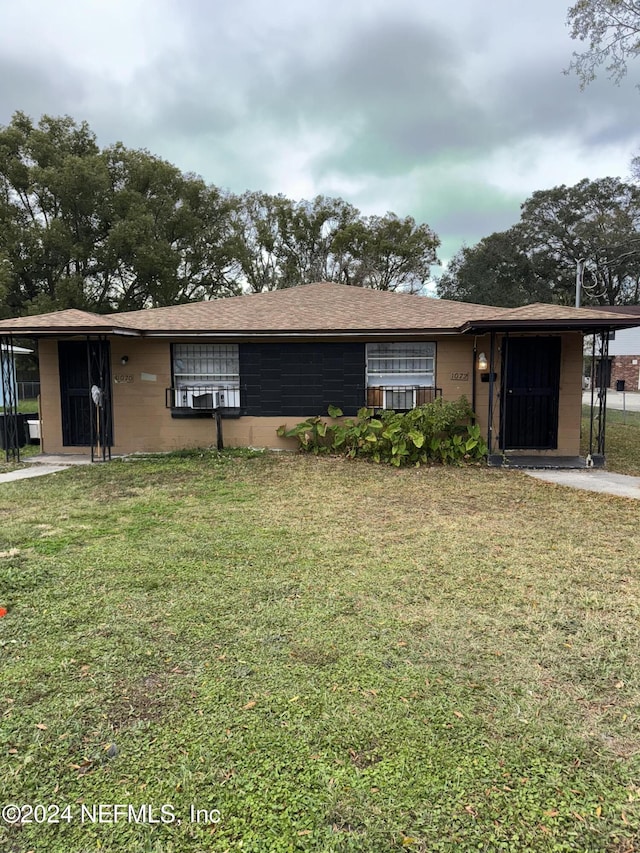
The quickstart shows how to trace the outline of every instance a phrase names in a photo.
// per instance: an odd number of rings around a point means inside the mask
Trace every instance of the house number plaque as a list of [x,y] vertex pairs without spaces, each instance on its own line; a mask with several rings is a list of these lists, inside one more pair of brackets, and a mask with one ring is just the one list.
[[456,381],[469,381],[469,372],[451,372],[451,380]]
[[131,374],[114,374],[114,381],[116,384],[133,383],[135,377]]

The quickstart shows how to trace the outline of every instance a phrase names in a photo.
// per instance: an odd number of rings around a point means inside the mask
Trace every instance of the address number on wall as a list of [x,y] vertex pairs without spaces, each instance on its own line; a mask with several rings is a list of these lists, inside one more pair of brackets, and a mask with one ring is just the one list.
[[133,383],[135,377],[131,374],[114,374],[114,381],[116,384],[127,383]]
[[451,372],[451,380],[456,381],[469,381],[469,372]]

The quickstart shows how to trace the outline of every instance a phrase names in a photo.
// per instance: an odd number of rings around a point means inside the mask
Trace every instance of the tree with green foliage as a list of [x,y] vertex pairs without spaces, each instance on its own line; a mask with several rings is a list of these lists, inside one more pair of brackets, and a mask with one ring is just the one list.
[[86,307],[81,284],[89,273],[93,249],[100,227],[94,214],[98,203],[97,199],[107,188],[107,176],[100,162],[99,148],[86,122],[78,125],[68,117],[55,119],[44,115],[37,128],[23,113],[17,113],[9,126],[0,130],[0,251],[9,270],[7,305],[11,310],[47,310],[58,307],[58,285],[63,291],[62,302],[71,307]]
[[239,279],[245,282],[253,293],[278,289],[281,285],[281,258],[282,254],[281,225],[282,219],[287,217],[291,202],[282,195],[273,196],[263,192],[246,192],[233,203],[230,215],[231,248]]
[[537,301],[550,302],[554,301],[554,292],[547,277],[528,254],[522,231],[517,225],[507,231],[494,233],[483,239],[473,247],[463,247],[453,258],[437,284],[437,293],[442,298],[481,304],[514,307]]
[[391,212],[383,216],[371,216],[364,219],[359,232],[351,231],[350,242],[352,268],[351,281],[347,267],[343,267],[341,280],[380,290],[420,292],[431,276],[431,267],[438,264],[437,251],[440,241],[436,234],[425,224],[418,225],[412,217],[400,218]]
[[324,280],[383,290],[421,290],[430,277],[431,266],[437,263],[438,238],[427,225],[417,225],[410,216],[402,219],[393,214],[365,217],[353,206],[341,199],[319,196],[311,201],[294,202],[280,195],[272,196],[265,193],[246,193],[238,199],[232,214],[233,250],[240,277],[246,281],[253,293]]
[[94,298],[99,306],[107,300],[122,310],[162,306],[235,293],[239,289],[232,271],[232,251],[229,224],[230,200],[214,187],[207,187],[200,178],[184,175],[173,165],[142,151],[132,151],[119,144],[105,150],[103,156],[109,174],[111,190],[103,216],[107,224],[107,239],[100,248],[101,264],[104,274]]
[[229,200],[214,188],[208,188],[201,179],[181,174],[176,167],[144,151],[131,151],[119,143],[101,152],[87,123],[76,124],[70,117],[54,118],[45,115],[36,126],[25,114],[17,112],[8,126],[0,129],[0,255],[3,259],[3,282],[6,310],[9,314],[34,313],[72,307],[104,312],[169,304],[238,291],[238,286],[232,277],[228,227]]
[[132,150],[119,143],[101,150],[87,122],[77,124],[72,118],[43,116],[37,125],[20,111],[6,127],[0,127],[0,295],[3,315],[38,313],[69,307],[104,312],[162,306],[238,293],[244,288],[257,292],[325,280],[386,290],[420,290],[429,278],[439,241],[429,227],[392,215],[365,217],[344,199],[321,196],[295,202],[283,196],[250,191],[239,197],[225,193],[144,150]]
[[581,53],[574,53],[569,69],[577,74],[583,88],[595,79],[597,70],[600,66],[604,65],[609,77],[617,83],[626,75],[629,62],[638,57],[640,53],[640,3],[635,0],[578,0],[568,10],[568,21],[571,37],[587,43],[587,49]]
[[595,181],[584,180],[572,187],[562,186],[534,193],[522,206],[520,222],[509,231],[490,235],[471,248],[464,248],[456,255],[437,286],[439,295],[445,298],[511,307],[535,301],[575,304],[576,278],[579,265],[583,272],[582,304],[622,304],[638,302],[640,278],[640,189],[612,177]]
[[359,220],[360,212],[341,198],[318,196],[311,201],[304,200],[280,207],[281,271],[281,288],[319,281],[340,281],[340,259],[335,250],[338,235]]
[[638,301],[640,274],[640,189],[615,178],[604,178],[593,181],[584,179],[572,187],[562,186],[534,193],[522,206],[521,224],[533,261],[553,262],[559,277],[556,289],[561,301],[571,304],[575,298],[575,279],[578,262],[584,265],[584,292],[582,302],[596,304],[623,304]]
[[429,279],[432,265],[438,263],[436,252],[439,240],[427,225],[417,225],[411,216],[401,219],[391,212],[383,216],[365,217],[354,207],[341,199],[319,196],[310,202],[304,200],[280,209],[280,228],[282,269],[280,287],[323,280],[382,290],[408,290],[413,292],[421,290]]

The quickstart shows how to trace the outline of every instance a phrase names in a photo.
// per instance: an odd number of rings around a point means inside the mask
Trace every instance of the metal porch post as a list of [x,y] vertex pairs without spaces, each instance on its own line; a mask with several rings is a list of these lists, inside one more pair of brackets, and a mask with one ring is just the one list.
[[13,339],[10,335],[5,337],[0,337],[0,378],[4,411],[2,419],[2,429],[4,442],[5,458],[7,462],[11,459],[20,462],[20,444],[18,430],[17,394],[14,379],[14,360]]

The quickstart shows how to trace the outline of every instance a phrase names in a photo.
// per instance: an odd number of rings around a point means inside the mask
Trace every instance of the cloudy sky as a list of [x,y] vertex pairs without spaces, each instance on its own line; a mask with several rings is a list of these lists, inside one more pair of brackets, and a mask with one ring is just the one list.
[[17,109],[37,119],[44,113],[87,120],[103,146],[120,140],[130,147],[143,148],[236,193],[255,188],[299,199],[321,194],[342,196],[366,213],[394,212],[429,224],[442,238],[441,258],[518,220],[520,204],[535,190],[610,175],[628,178],[630,158],[640,150],[639,96],[633,75],[619,88],[603,78],[581,93],[576,77],[562,75],[574,49],[565,21],[569,0],[456,0],[321,0],[91,0],[0,0],[0,124],[6,124]]

